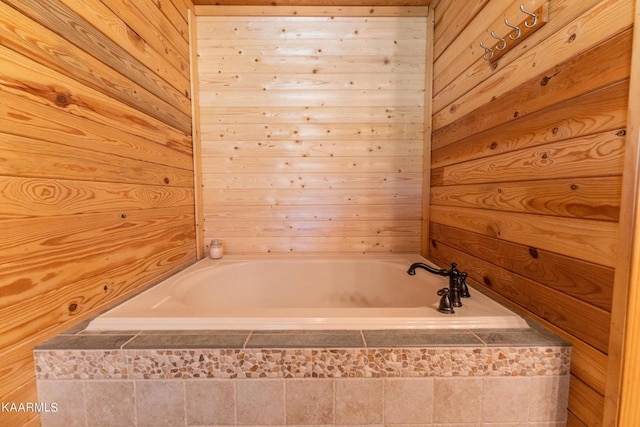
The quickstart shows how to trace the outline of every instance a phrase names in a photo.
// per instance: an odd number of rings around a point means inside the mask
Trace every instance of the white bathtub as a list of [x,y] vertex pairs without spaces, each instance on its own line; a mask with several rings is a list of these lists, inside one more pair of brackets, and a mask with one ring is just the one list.
[[306,255],[290,256],[269,255],[265,256],[226,256],[220,260],[204,259],[153,287],[94,319],[86,330],[256,330],[279,329],[467,329],[490,328],[528,328],[527,324],[521,317],[472,288],[471,297],[463,299],[463,307],[456,308],[454,314],[444,314],[437,311],[439,300],[437,290],[448,285],[446,278],[418,269],[413,277],[405,272],[413,262],[429,262],[419,255]]

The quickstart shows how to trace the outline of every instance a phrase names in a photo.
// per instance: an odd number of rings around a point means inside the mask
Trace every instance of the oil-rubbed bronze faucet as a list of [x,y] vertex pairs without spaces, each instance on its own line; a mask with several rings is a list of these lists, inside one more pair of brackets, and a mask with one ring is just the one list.
[[453,307],[460,307],[463,305],[460,299],[470,297],[470,295],[466,281],[467,273],[458,271],[456,263],[451,263],[451,267],[449,270],[445,269],[438,269],[423,263],[418,262],[412,264],[406,272],[410,275],[416,275],[416,268],[424,269],[433,274],[444,276],[449,278],[449,287],[438,291],[438,295],[442,296],[439,307],[439,311],[446,313],[453,313]]

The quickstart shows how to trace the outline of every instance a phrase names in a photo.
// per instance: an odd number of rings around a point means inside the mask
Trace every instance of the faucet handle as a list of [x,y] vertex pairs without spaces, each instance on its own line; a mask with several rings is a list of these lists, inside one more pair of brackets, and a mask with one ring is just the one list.
[[443,288],[438,290],[437,294],[441,297],[440,302],[438,307],[438,311],[447,314],[453,314],[454,312],[453,305],[449,293],[449,288]]
[[466,279],[468,275],[466,272],[461,272],[463,273],[460,273],[459,281],[460,289],[460,297],[464,298],[468,298],[471,296],[470,295],[467,283],[466,284]]

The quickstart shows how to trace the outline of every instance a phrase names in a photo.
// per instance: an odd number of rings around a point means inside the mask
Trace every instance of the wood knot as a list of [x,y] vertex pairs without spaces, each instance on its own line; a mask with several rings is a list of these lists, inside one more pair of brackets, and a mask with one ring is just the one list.
[[78,308],[78,304],[74,302],[72,303],[70,303],[68,307],[68,311],[71,313],[75,312]]
[[57,105],[62,107],[66,107],[70,103],[69,101],[69,97],[66,95],[62,94],[58,94],[55,99],[56,106]]
[[539,256],[539,254],[536,248],[530,247],[528,250],[531,257],[535,259],[537,259]]

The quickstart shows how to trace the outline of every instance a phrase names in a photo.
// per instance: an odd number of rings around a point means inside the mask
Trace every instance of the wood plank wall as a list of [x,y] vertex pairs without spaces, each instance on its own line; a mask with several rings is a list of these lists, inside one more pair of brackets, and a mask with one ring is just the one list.
[[[194,7],[189,0],[142,0],[134,2],[115,0],[6,0],[0,3],[0,224],[0,369],[0,402],[37,402],[32,347],[134,292],[195,261],[194,202],[190,86],[188,8]],[[38,423],[37,413],[0,413],[1,426],[21,426]]]
[[[213,8],[197,8],[198,54],[205,242],[222,237],[227,253],[290,252],[369,252],[373,251],[418,252],[420,243],[425,67],[426,7],[422,16],[392,16],[375,16],[379,11],[366,8],[367,17],[337,16],[351,11],[314,9],[316,16],[305,16],[305,11],[291,9],[292,16],[203,16]],[[241,13],[231,6],[219,13]]]
[[627,114],[633,17],[632,0],[602,1],[549,0],[548,23],[497,61],[495,66],[482,59],[484,52],[479,43],[492,46],[491,30],[504,37],[509,31],[503,19],[516,24],[525,18],[518,5],[535,11],[545,0],[514,1],[480,0],[460,2],[439,1],[435,6],[434,81],[429,255],[443,265],[455,260],[468,272],[473,284],[510,305],[535,317],[573,343],[569,426],[602,426],[614,275],[618,231]]

